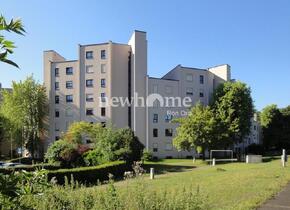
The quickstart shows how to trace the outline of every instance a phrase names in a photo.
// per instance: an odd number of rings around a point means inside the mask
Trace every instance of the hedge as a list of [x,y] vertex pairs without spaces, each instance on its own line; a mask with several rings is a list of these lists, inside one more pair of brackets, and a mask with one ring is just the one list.
[[89,167],[84,167],[69,169],[62,169],[48,172],[48,180],[51,180],[54,176],[57,181],[58,184],[64,184],[65,182],[65,178],[66,176],[69,182],[70,182],[71,177],[73,177],[74,181],[78,181],[79,183],[86,184],[91,184],[96,183],[99,181],[109,180],[109,174],[113,174],[114,178],[119,178],[123,177],[125,171],[127,171],[131,170],[131,166],[130,166],[123,161],[116,161],[97,166]]

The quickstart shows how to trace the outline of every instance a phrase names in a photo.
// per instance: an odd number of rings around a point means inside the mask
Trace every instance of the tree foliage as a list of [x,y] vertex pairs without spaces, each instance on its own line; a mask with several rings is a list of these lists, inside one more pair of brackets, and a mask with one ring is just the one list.
[[199,152],[203,152],[207,149],[222,149],[226,148],[241,140],[250,133],[251,120],[254,111],[250,88],[243,83],[239,82],[227,82],[220,85],[214,93],[211,106],[204,106],[200,103],[198,103],[191,109],[190,113],[187,117],[176,120],[180,124],[177,130],[177,134],[174,140],[174,146],[179,150],[189,150],[194,148]]
[[267,150],[272,149],[290,149],[290,108],[289,106],[285,108],[281,109],[278,108],[277,105],[272,104],[265,107],[262,111],[260,116],[261,120],[261,123],[263,131],[263,141],[265,146]]
[[[7,40],[4,35],[0,34],[0,61],[14,66],[18,68],[20,67],[14,62],[8,59],[8,55],[13,53],[14,48],[16,48],[16,45],[15,47],[14,42]],[[13,32],[17,34],[24,35],[25,31],[21,20],[19,19],[12,19],[9,21],[6,20],[4,16],[1,15],[0,18],[0,32],[5,31],[9,32]]]
[[185,118],[181,118],[176,121],[181,124],[179,126],[177,129],[177,134],[173,141],[175,147],[179,150],[189,150],[195,148],[200,152],[204,152],[205,150],[217,145],[220,139],[218,135],[218,125],[215,116],[213,112],[209,106],[204,107],[201,103],[197,103],[191,110],[189,115]]
[[[117,160],[124,160],[128,162],[132,162],[136,160],[140,160],[144,146],[139,141],[131,129],[127,128],[121,129],[117,129],[111,126],[103,127],[101,123],[92,124],[85,122],[76,122],[71,125],[66,133],[62,136],[61,140],[57,141],[50,146],[46,155],[46,157],[50,162],[59,161],[72,165],[76,161],[82,162],[77,157],[82,156],[85,164],[91,166]],[[85,140],[90,140],[90,146],[91,150],[89,152]]]
[[226,127],[225,133],[226,131],[233,142],[241,142],[250,132],[251,123],[251,119],[254,113],[253,103],[251,95],[251,90],[245,83],[239,82],[225,82],[218,87],[215,91],[213,95],[213,99],[212,106],[215,113],[219,121],[223,123]]
[[34,159],[35,152],[40,141],[41,136],[44,130],[44,118],[47,112],[47,100],[45,92],[45,88],[34,80],[32,76],[30,76],[24,81],[17,82],[13,82],[12,88],[12,92],[7,91],[3,91],[3,100],[0,111],[7,120],[5,124],[6,130],[13,134],[17,133],[21,133],[22,142],[24,143],[24,147],[28,150]]

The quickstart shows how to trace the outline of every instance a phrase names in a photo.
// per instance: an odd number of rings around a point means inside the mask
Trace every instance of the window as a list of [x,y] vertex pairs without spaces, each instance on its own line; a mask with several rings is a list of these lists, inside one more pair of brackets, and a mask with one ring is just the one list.
[[55,90],[59,90],[59,82],[55,82]]
[[66,75],[72,75],[73,73],[73,68],[71,67],[66,67]]
[[200,91],[199,95],[200,97],[204,97],[204,95],[203,91]]
[[186,95],[193,95],[193,88],[186,88]]
[[93,59],[93,51],[87,51],[86,54],[86,59]]
[[55,97],[55,104],[59,104],[59,96],[57,94]]
[[167,123],[171,121],[173,117],[172,115],[168,114],[166,115],[165,116],[165,122],[167,122]]
[[69,103],[73,102],[73,95],[66,95],[66,102]]
[[173,134],[173,129],[171,128],[167,128],[169,129],[165,129],[165,136],[172,136]]
[[153,137],[158,137],[158,129],[154,128],[153,131]]
[[190,82],[194,81],[193,80],[193,75],[191,74],[187,74],[186,76],[186,80]]
[[86,81],[86,87],[93,87],[93,79],[89,79],[87,80]]
[[106,59],[106,51],[105,50],[101,50],[101,59]]
[[165,150],[170,151],[174,148],[173,147],[171,143],[166,143],[165,148]]
[[67,108],[65,111],[66,118],[67,117],[72,117],[73,116],[73,112],[72,108]]
[[102,107],[101,110],[101,116],[106,116],[106,111],[105,107]]
[[254,129],[255,131],[257,128],[255,124]]
[[86,94],[86,102],[93,102],[94,101],[93,94]]
[[90,74],[95,72],[93,70],[93,65],[87,65],[86,68],[86,73]]
[[171,94],[173,91],[173,90],[172,86],[167,86],[165,87],[165,91],[167,94]]
[[106,64],[101,64],[101,73],[106,73]]
[[55,141],[59,140],[61,138],[59,136],[55,136]]
[[158,123],[158,114],[154,114],[153,117],[153,123]]
[[158,85],[153,85],[153,93],[157,93],[158,91]]
[[55,68],[55,77],[59,77],[59,68]]
[[87,110],[86,108],[86,115],[89,116],[93,115],[93,109],[92,108],[88,108]]
[[71,81],[66,81],[66,88],[68,89],[72,89],[73,87],[73,82]]
[[105,79],[101,79],[101,87],[104,88],[105,88]]
[[101,102],[106,102],[106,98],[105,93],[101,93]]
[[158,145],[159,144],[155,143],[153,145],[153,152],[158,152]]
[[204,76],[202,75],[200,75],[200,84],[204,84]]
[[58,118],[59,118],[60,115],[59,110],[55,110],[55,117]]

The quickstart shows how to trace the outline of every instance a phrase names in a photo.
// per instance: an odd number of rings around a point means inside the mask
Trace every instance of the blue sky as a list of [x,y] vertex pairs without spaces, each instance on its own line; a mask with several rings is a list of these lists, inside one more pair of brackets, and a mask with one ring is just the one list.
[[42,51],[50,49],[54,49],[68,59],[77,59],[77,44],[83,44],[103,42],[109,40],[126,43],[134,29],[146,31],[148,38],[148,72],[150,76],[159,77],[178,64],[185,66],[204,68],[220,64],[229,63],[232,68],[232,77],[248,84],[252,89],[252,93],[255,105],[258,110],[269,104],[275,103],[282,107],[290,104],[290,1],[286,0],[182,0],[175,1],[155,0],[132,1],[126,0],[108,0],[104,1],[90,0],[75,1],[69,0],[52,0],[48,1],[30,0],[7,0],[1,2],[0,12],[8,18],[21,17],[25,25],[27,33],[24,37],[7,34],[7,38],[13,39],[18,47],[11,58],[20,65],[21,71],[5,64],[0,64],[0,81],[4,87],[10,87],[12,80],[18,81],[32,74],[41,82],[43,77],[42,58]]

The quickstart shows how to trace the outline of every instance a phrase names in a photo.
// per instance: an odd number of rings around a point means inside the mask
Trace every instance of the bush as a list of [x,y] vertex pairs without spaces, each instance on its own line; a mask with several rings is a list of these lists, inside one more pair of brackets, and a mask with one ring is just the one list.
[[58,140],[53,143],[48,149],[47,153],[45,155],[45,159],[51,164],[58,162],[60,162],[63,167],[73,167],[85,165],[84,164],[82,157],[82,153],[86,151],[88,149],[86,148],[82,148],[85,146],[71,143],[65,140]]
[[[71,125],[67,133],[62,138],[62,139],[55,142],[50,146],[45,156],[49,163],[60,161],[64,167],[73,167],[86,165],[89,166],[94,166],[108,162],[119,160],[123,160],[130,164],[141,159],[142,153],[144,146],[139,141],[132,130],[128,128],[122,129],[117,129],[110,127],[102,127],[101,124],[92,124],[85,122],[79,122]],[[88,137],[93,143],[93,151],[88,151],[89,147],[81,143],[84,136]]]
[[104,159],[101,155],[98,150],[93,150],[86,152],[83,156],[84,161],[86,166],[95,166],[105,163],[110,161],[106,159]]
[[54,171],[50,171],[48,172],[48,176],[49,180],[53,178],[54,176],[57,181],[58,184],[64,184],[65,182],[65,178],[66,176],[69,182],[73,176],[74,180],[84,184],[89,184],[96,183],[99,181],[109,180],[109,174],[112,174],[114,177],[119,178],[123,176],[124,172],[130,170],[131,167],[129,165],[122,161],[114,161],[116,162],[112,162],[105,164],[101,165],[92,167],[85,167],[70,169],[62,169]]
[[143,152],[142,159],[141,157],[142,162],[147,161],[153,161],[153,156],[152,152],[151,152],[148,150],[144,150]]
[[89,188],[70,186],[55,186],[42,195],[38,196],[27,196],[22,199],[23,206],[24,205],[30,206],[31,208],[40,210],[51,209],[59,210],[64,209],[76,210],[81,209],[95,209],[118,210],[172,210],[194,210],[211,209],[212,206],[208,205],[207,196],[199,192],[198,188],[191,186],[185,186],[179,189],[169,190],[165,189],[161,190],[153,190],[148,186],[143,183],[142,177],[132,186],[124,188],[117,188],[111,180],[108,185],[103,188],[97,187]]

